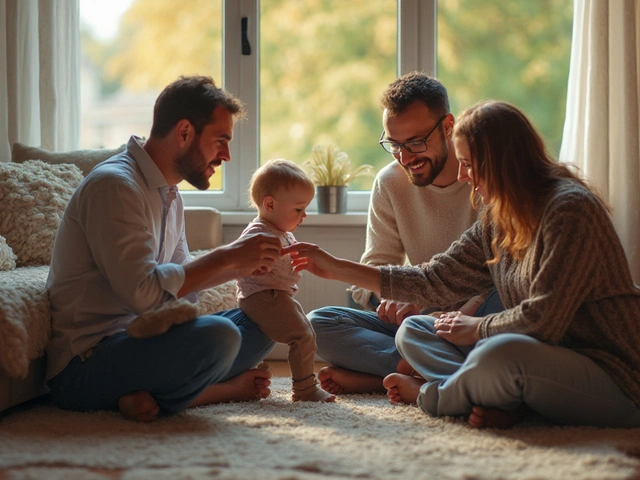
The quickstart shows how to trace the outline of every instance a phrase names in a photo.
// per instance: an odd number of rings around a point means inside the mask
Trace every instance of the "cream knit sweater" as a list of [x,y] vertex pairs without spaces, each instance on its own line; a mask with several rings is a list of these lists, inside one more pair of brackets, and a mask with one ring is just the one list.
[[493,227],[479,221],[444,253],[417,267],[381,267],[382,296],[389,298],[420,303],[443,298],[453,303],[484,291],[494,283],[506,310],[502,313],[485,316],[481,325],[481,338],[505,332],[523,333],[548,343],[560,345],[590,357],[607,371],[636,404],[640,405],[640,288],[633,283],[625,254],[608,213],[596,196],[575,181],[563,180],[558,182],[546,203],[538,229],[523,260],[518,261],[504,251],[498,263],[489,267],[484,262],[493,257],[490,247]]
[[[469,198],[471,190],[469,184],[458,182],[444,188],[433,186],[419,187],[412,185],[402,167],[395,161],[382,168],[373,182],[368,217],[365,251],[359,262],[370,265],[415,265],[428,261],[436,254],[444,252],[467,229],[477,220],[477,211],[472,208]],[[371,292],[360,288],[353,290],[353,300],[366,307]],[[426,306],[441,308],[447,306],[437,301]]]

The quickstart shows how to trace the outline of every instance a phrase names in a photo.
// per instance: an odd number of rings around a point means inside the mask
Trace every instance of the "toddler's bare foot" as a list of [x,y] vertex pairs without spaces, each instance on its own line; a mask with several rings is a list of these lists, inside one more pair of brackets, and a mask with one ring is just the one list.
[[417,398],[420,392],[420,388],[426,381],[426,380],[408,375],[404,375],[399,373],[395,373],[386,376],[383,381],[383,385],[387,390],[387,395],[391,403],[395,405],[399,403],[412,404],[416,404]]
[[159,413],[160,409],[154,398],[147,391],[140,391],[131,394],[123,395],[118,402],[118,407],[121,414],[127,419],[142,422],[150,422],[154,420]]
[[496,408],[487,408],[478,406],[474,406],[468,420],[469,425],[474,428],[492,428],[505,429],[510,428],[519,422],[526,414],[528,409],[524,404],[514,410],[507,411]]
[[272,375],[269,371],[261,369],[251,369],[241,373],[224,382],[212,385],[208,387],[192,402],[191,407],[216,403],[251,401],[255,401],[269,396],[270,392],[269,386],[271,382],[270,379]]
[[312,391],[302,394],[298,394],[294,393],[292,396],[292,400],[295,402],[299,401],[314,402],[334,402],[336,398],[335,395],[328,393],[320,388],[316,388],[311,390]]
[[323,367],[318,373],[317,377],[323,390],[332,394],[366,393],[377,392],[384,392],[385,390],[382,384],[382,377],[355,371],[329,366],[331,367]]

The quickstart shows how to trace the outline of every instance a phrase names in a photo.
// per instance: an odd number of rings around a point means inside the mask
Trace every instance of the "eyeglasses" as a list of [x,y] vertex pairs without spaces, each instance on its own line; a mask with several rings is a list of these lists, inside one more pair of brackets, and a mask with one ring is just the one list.
[[379,142],[383,149],[389,153],[396,155],[400,153],[403,146],[409,153],[421,153],[427,151],[427,140],[438,127],[442,121],[448,114],[441,117],[432,130],[421,140],[415,140],[405,143],[400,143],[387,140],[383,140],[385,133],[383,130]]

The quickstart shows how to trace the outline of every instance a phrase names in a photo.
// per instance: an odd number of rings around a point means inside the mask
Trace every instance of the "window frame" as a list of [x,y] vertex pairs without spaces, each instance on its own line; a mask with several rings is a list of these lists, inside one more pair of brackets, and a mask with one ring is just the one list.
[[[223,170],[222,191],[183,191],[182,195],[186,206],[210,206],[226,212],[241,212],[250,210],[248,201],[247,188],[252,174],[259,162],[259,100],[259,67],[260,63],[258,41],[259,37],[259,0],[223,0],[223,87],[240,98],[246,106],[247,118],[237,123],[234,129],[234,136],[230,146],[232,161],[225,164]],[[398,61],[397,70],[399,75],[417,70],[426,72],[432,75],[436,74],[437,0],[398,0]],[[353,191],[348,194],[349,212],[367,212],[370,191]],[[251,55],[241,55],[241,20],[244,16],[248,18],[247,36],[252,48]],[[312,202],[307,210],[316,211],[316,204]],[[371,139],[377,141],[377,136]]]

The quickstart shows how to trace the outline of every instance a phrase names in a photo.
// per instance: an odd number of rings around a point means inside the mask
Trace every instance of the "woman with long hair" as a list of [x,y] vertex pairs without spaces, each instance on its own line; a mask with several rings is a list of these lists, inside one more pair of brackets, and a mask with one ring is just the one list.
[[391,402],[417,403],[430,416],[467,416],[472,427],[510,427],[530,409],[553,423],[610,427],[640,427],[640,288],[633,283],[625,254],[611,221],[609,210],[598,194],[566,166],[558,163],[547,153],[542,139],[522,112],[508,103],[487,100],[464,111],[454,128],[454,144],[459,164],[458,180],[470,183],[484,206],[481,219],[444,253],[419,266],[394,266],[372,267],[333,257],[315,245],[301,243],[286,248],[284,253],[294,253],[296,267],[326,278],[356,284],[395,300],[428,304],[434,298],[451,305],[496,286],[506,310],[478,318],[451,311],[435,317],[420,315],[407,318],[397,332],[396,343],[412,374],[391,373],[384,381]]

